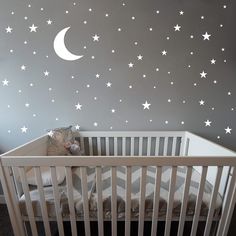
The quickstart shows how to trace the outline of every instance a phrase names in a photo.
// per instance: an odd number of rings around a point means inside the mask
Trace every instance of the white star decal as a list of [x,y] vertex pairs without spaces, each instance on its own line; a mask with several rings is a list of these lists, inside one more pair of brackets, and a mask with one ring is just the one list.
[[133,68],[134,64],[131,62],[128,64],[129,68]]
[[200,105],[204,105],[205,103],[205,101],[201,100],[199,102]]
[[77,124],[75,127],[76,130],[79,130],[80,128],[81,127]]
[[48,134],[48,136],[52,137],[54,133],[51,129],[47,134]]
[[48,26],[49,25],[53,24],[52,23],[52,22],[49,18],[47,21]]
[[164,49],[161,53],[163,54],[161,55],[167,55],[167,51],[165,50]]
[[77,110],[81,110],[82,106],[79,102],[78,104],[75,105],[76,109]]
[[21,129],[22,133],[26,133],[28,129],[27,127],[23,126]]
[[143,107],[143,109],[148,109],[149,111],[150,107],[151,104],[146,101],[143,105],[142,103]]
[[200,73],[201,77],[202,78],[206,78],[207,73],[203,71]]
[[100,74],[96,74],[96,78],[100,78]]
[[107,87],[111,87],[112,83],[111,82],[107,82],[109,83],[106,83]]
[[142,60],[143,56],[141,55],[139,55],[137,56],[138,60]]
[[231,134],[231,130],[233,130],[228,126],[225,130],[226,134]]
[[2,85],[4,86],[8,86],[9,85],[9,81],[6,79],[2,81]]
[[178,13],[181,15],[185,14],[184,13],[182,10]]
[[26,66],[24,65],[22,65],[21,68],[22,71],[25,71],[26,70]]
[[96,127],[98,126],[98,123],[96,122],[95,121],[93,125]]
[[203,123],[205,123],[205,126],[211,126],[211,124],[212,122],[208,120],[207,120]]
[[180,26],[177,24],[178,25],[174,26],[175,31],[180,31],[181,26]]
[[49,76],[49,72],[47,70],[44,72],[44,76]]
[[33,26],[29,26],[30,30],[30,32],[38,32],[36,31],[38,27],[33,24],[31,25]]
[[210,40],[210,38],[211,34],[208,34],[207,32],[204,34],[202,34],[203,38],[203,40]]
[[100,35],[99,37],[96,33],[93,37],[92,35],[93,39],[93,41],[97,41],[98,42],[100,37]]
[[111,109],[111,112],[114,113],[117,111],[115,109]]
[[12,29],[13,30],[9,25],[6,29],[6,33],[12,33]]
[[216,60],[215,59],[211,59],[211,64],[215,64],[216,62]]

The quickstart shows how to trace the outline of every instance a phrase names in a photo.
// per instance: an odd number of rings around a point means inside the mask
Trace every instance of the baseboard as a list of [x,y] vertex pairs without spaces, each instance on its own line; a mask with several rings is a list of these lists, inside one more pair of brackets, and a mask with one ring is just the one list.
[[6,202],[5,203],[5,199],[4,195],[0,195],[0,204],[5,204]]

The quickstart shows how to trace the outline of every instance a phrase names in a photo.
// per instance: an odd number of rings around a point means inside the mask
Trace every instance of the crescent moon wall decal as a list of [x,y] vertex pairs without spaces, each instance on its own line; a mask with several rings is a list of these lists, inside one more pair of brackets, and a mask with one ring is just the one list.
[[73,54],[66,48],[64,40],[66,33],[69,29],[71,27],[67,27],[67,28],[62,29],[56,36],[54,40],[54,49],[57,55],[61,58],[68,61],[72,61],[77,60],[83,57],[83,55],[77,55]]

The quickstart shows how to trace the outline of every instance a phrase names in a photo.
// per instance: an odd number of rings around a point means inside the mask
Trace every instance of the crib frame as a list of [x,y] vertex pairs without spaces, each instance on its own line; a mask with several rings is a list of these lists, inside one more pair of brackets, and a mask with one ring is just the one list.
[[[191,236],[196,235],[199,221],[206,221],[204,236],[209,235],[226,236],[228,231],[236,199],[236,153],[221,146],[187,131],[159,132],[115,132],[111,131],[107,132],[80,132],[80,139],[81,145],[86,151],[84,156],[59,156],[55,157],[47,156],[47,134],[41,137],[6,153],[0,156],[0,177],[13,229],[15,235],[28,235],[24,223],[28,220],[32,235],[38,235],[35,221],[42,220],[46,236],[51,235],[49,221],[57,221],[59,235],[64,236],[63,221],[70,221],[72,234],[73,236],[77,235],[75,211],[73,201],[71,167],[76,166],[81,167],[82,179],[82,194],[83,200],[85,234],[90,236],[90,221],[89,214],[86,175],[86,166],[96,166],[96,180],[98,188],[98,230],[99,236],[104,235],[103,218],[101,180],[101,166],[111,166],[112,181],[112,194],[111,213],[112,235],[117,236],[117,217],[116,166],[126,166],[126,177],[125,236],[130,235],[131,216],[130,212],[131,192],[131,166],[138,166],[142,167],[140,184],[141,194],[139,201],[138,236],[143,235],[144,225],[144,209],[146,178],[146,171],[148,166],[156,166],[156,176],[151,235],[156,235],[158,223],[162,219],[158,218],[159,197],[160,189],[159,185],[161,178],[161,167],[171,166],[171,181],[169,187],[168,205],[165,220],[165,236],[170,235],[171,221],[179,221],[177,236],[183,235],[185,221],[192,220]],[[49,166],[51,171],[56,210],[56,219],[51,219],[47,214],[40,167]],[[70,218],[64,218],[59,211],[58,187],[56,177],[56,166],[65,166],[68,191],[68,199],[70,211]],[[177,166],[187,166],[182,203],[179,218],[172,218],[172,211]],[[30,167],[34,167],[40,195],[40,202],[42,218],[35,218],[29,193],[29,189],[26,179],[26,169]],[[187,218],[186,213],[187,203],[192,167],[201,173],[201,179],[193,218]],[[200,211],[204,184],[207,179],[213,186],[209,211],[207,217],[200,217]],[[218,218],[213,216],[216,198],[219,191],[223,198],[222,212]],[[19,197],[21,193],[25,194],[28,217],[22,217],[19,205]],[[22,185],[22,189],[17,185],[15,179],[14,168],[18,168]],[[217,222],[216,227],[212,227],[213,220]]]

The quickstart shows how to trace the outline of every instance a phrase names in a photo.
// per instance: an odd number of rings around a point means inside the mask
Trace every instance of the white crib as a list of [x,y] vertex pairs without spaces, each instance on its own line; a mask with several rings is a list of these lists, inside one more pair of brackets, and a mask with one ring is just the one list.
[[[48,135],[46,135],[8,152],[2,155],[0,161],[0,176],[11,221],[15,235],[38,235],[37,222],[42,220],[45,235],[51,235],[50,221],[56,221],[59,236],[67,235],[63,227],[63,221],[70,221],[72,236],[77,235],[77,221],[84,222],[85,235],[91,235],[90,221],[98,221],[98,236],[104,235],[104,221],[111,221],[111,235],[117,236],[117,221],[124,221],[124,236],[131,235],[131,227],[132,221],[138,221],[138,236],[143,235],[145,221],[151,221],[151,236],[157,235],[158,222],[165,221],[164,236],[170,235],[172,221],[179,221],[178,228],[176,235],[183,236],[185,221],[192,221],[191,236],[196,235],[200,221],[206,221],[204,235],[226,236],[228,231],[236,199],[236,153],[223,147],[189,132],[80,132],[80,143],[85,152],[84,156],[46,156]],[[42,184],[41,167],[50,167],[53,193],[53,200],[55,215],[49,214],[48,204],[45,198],[45,189]],[[69,215],[65,215],[61,210],[61,202],[56,170],[57,165],[65,167],[66,179],[65,184]],[[72,174],[75,167],[79,168],[81,177],[82,209],[80,216],[76,213]],[[37,181],[38,201],[41,212],[40,216],[36,214],[31,197],[31,189],[27,182],[26,171],[32,167],[35,171],[35,177]],[[96,191],[96,214],[91,217],[90,210],[91,201],[88,192],[88,167],[94,168]],[[109,217],[104,216],[103,188],[104,168],[110,168],[110,208]],[[132,195],[133,167],[140,167],[139,175],[138,212],[133,216],[133,200]],[[192,215],[187,214],[193,171],[199,175],[195,204]],[[146,214],[148,173],[150,166],[154,172],[152,207],[147,218]],[[162,193],[162,178],[166,178],[162,171],[168,167],[169,172],[167,197],[164,215],[160,215],[160,205]],[[119,214],[118,199],[119,195],[118,180],[122,174],[124,182],[124,208]],[[208,209],[205,214],[201,215],[206,183],[208,187],[211,186]],[[175,194],[179,172],[184,180],[183,187],[179,188],[182,193]],[[181,195],[181,202],[178,213],[174,213],[175,201],[177,194]],[[222,202],[216,215],[216,202],[222,198]],[[121,173],[117,170],[123,166],[126,171]],[[22,196],[24,196],[24,210],[22,206]],[[179,168],[186,171],[180,173]],[[25,226],[28,221],[28,228]]]

